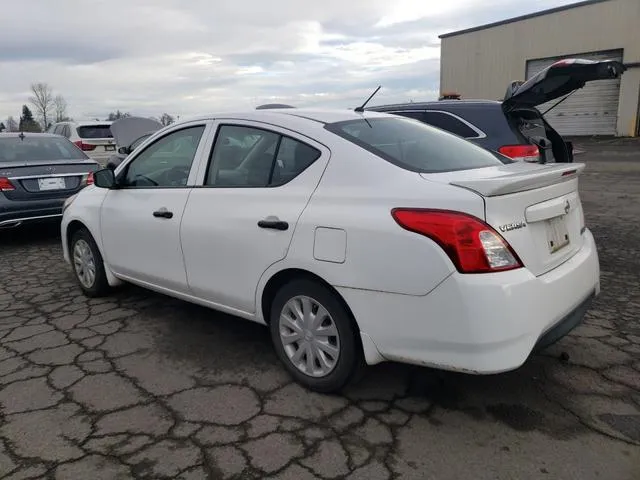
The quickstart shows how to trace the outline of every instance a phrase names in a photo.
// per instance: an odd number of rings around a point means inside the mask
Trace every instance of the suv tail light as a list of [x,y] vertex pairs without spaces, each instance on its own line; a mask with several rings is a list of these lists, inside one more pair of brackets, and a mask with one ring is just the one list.
[[516,161],[535,162],[539,162],[540,158],[540,153],[538,147],[534,145],[507,145],[499,148],[498,151],[502,154]]
[[511,247],[494,229],[478,218],[464,213],[442,210],[412,209],[396,208],[391,211],[394,220],[405,229],[426,236],[438,244],[447,254],[460,273],[485,273],[517,269],[523,266],[516,254]]
[[82,142],[82,140],[80,140],[73,142],[83,151],[91,151],[95,149],[97,147],[94,145],[87,144]]
[[8,178],[4,177],[0,177],[0,191],[14,191],[15,189],[14,185],[11,182]]

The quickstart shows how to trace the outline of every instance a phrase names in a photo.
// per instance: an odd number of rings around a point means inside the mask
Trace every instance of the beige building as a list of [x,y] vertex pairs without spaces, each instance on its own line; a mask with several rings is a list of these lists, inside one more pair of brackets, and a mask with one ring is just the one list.
[[[557,60],[569,57],[593,59],[618,59],[626,65],[627,70],[620,79],[591,82],[550,111],[545,117],[562,135],[603,135],[640,136],[640,0],[589,0],[573,4],[470,29],[441,35],[441,61],[440,92],[455,91],[465,98],[502,99],[510,82],[516,80],[525,80]],[[554,104],[557,100],[539,107],[542,112]]]

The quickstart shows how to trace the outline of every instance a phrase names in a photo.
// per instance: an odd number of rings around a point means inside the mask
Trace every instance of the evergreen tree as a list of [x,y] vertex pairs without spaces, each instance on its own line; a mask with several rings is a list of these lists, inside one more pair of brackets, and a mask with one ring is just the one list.
[[23,105],[21,118],[20,116],[19,129],[20,131],[33,132],[40,132],[41,130],[40,125],[34,120],[33,115],[31,111],[27,105]]

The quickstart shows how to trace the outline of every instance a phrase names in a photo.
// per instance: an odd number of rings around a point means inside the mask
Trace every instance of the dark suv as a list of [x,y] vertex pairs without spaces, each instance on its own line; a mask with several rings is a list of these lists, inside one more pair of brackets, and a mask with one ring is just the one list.
[[624,73],[625,67],[619,62],[610,60],[594,61],[579,59],[566,59],[557,62],[537,74],[526,82],[513,82],[508,88],[503,101],[477,100],[450,100],[377,106],[366,108],[371,111],[386,112],[416,119],[465,138],[487,149],[499,152],[515,160],[534,162],[573,162],[572,145],[564,140],[546,121],[536,107],[546,102],[569,94],[585,85],[588,81],[615,78]]

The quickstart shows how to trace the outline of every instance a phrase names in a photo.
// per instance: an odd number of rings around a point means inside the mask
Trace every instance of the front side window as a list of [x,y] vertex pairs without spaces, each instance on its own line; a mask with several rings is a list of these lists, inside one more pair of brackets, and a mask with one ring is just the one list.
[[205,185],[219,187],[270,187],[283,185],[297,176],[321,155],[317,149],[299,141],[268,130],[238,125],[222,125],[219,129],[213,149],[206,178]]
[[496,155],[468,141],[446,132],[411,119],[397,117],[395,118],[366,118],[332,123],[325,126],[327,130],[404,169],[424,173],[435,173],[503,165]]
[[171,133],[159,139],[150,145],[135,158],[126,168],[120,186],[137,188],[160,187],[178,187],[186,185],[194,158],[206,126],[202,125],[182,129]]

